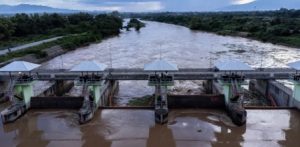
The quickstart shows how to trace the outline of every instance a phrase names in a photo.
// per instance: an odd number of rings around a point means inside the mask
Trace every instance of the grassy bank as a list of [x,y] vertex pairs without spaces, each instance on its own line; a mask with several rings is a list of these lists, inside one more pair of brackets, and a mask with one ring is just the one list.
[[76,48],[89,45],[91,43],[96,42],[100,42],[102,39],[100,35],[93,34],[87,33],[81,33],[83,34],[70,35],[57,40],[52,42],[44,43],[40,45],[32,47],[22,50],[14,52],[12,52],[2,56],[0,56],[0,62],[3,62],[14,58],[21,57],[22,57],[29,54],[34,54],[37,59],[46,57],[48,56],[46,52],[42,50],[55,46],[61,46],[64,50],[68,51],[76,49]]
[[[40,15],[34,14],[30,15],[24,14],[17,14],[14,16],[7,18],[0,18],[0,30],[4,30],[0,34],[0,48],[6,46],[2,43],[5,42],[11,45],[11,43],[17,44],[23,42],[35,40],[39,38],[37,36],[42,37],[39,39],[47,38],[53,35],[58,36],[66,36],[62,38],[55,41],[46,43],[19,51],[10,53],[6,55],[0,56],[0,63],[17,57],[21,57],[30,54],[34,54],[36,58],[40,58],[47,57],[47,53],[42,50],[49,48],[53,46],[61,46],[65,51],[73,50],[79,47],[88,45],[94,42],[100,42],[104,38],[117,35],[119,34],[122,27],[122,19],[118,17],[111,14],[102,14],[94,16],[90,14],[84,13],[80,13],[76,14],[68,15],[50,14],[46,14]],[[24,39],[30,36],[36,36],[30,39]]]
[[136,14],[133,16],[142,18],[148,20],[155,21],[180,25],[190,28],[192,30],[198,30],[216,33],[222,35],[228,35],[245,37],[276,44],[280,44],[289,46],[294,47],[300,47],[300,10],[292,10],[283,9],[276,11],[252,12],[245,12],[203,13],[167,13],[145,14]]
[[0,43],[0,50],[4,50],[5,49],[14,47],[30,43],[39,41],[52,38],[57,36],[58,35],[53,35],[49,34],[47,35],[35,35],[24,37],[14,37],[8,40],[1,40]]
[[50,43],[46,43],[36,46],[23,50],[18,51],[9,53],[5,55],[0,56],[0,62],[4,62],[10,60],[14,58],[22,57],[29,54],[34,54],[36,58],[40,58],[47,57],[47,53],[44,51],[42,50],[48,48],[49,48],[58,44],[55,42],[48,42]]

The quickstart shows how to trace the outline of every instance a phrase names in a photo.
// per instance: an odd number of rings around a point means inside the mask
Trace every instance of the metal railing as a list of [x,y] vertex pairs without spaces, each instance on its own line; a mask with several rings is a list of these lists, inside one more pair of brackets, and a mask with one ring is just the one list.
[[153,76],[149,76],[148,85],[151,86],[160,86],[158,85],[165,86],[170,86],[174,85],[174,76],[168,75],[162,76],[164,77],[159,77],[155,75],[151,75]]
[[16,84],[26,84],[31,82],[35,80],[34,79],[32,76],[27,76],[29,77],[20,77],[15,80]]
[[291,79],[295,81],[300,81],[300,74],[291,74],[290,76],[290,80]]
[[[200,68],[196,69],[188,68],[182,68],[178,71],[168,72],[168,74],[174,75],[174,80],[201,80],[216,79],[220,79],[222,75],[224,75],[233,72],[225,71],[214,71],[211,69]],[[103,79],[114,80],[147,80],[149,76],[155,74],[155,72],[151,72],[145,71],[140,68],[135,68],[133,69],[111,69],[109,76],[105,76],[108,72],[108,70],[101,72],[97,72],[97,75],[103,76]],[[233,73],[243,74],[246,79],[290,79],[289,75],[297,72],[293,69],[283,68],[269,68],[267,69],[256,69],[252,71],[239,71]],[[71,72],[67,70],[38,70],[33,72],[32,77],[36,80],[74,80],[81,76],[82,73],[78,72]],[[10,74],[1,72],[0,75],[0,80],[7,80]],[[13,76],[18,76],[18,73],[12,73]]]
[[80,85],[101,85],[101,81],[103,80],[102,77],[80,77],[75,80],[75,85],[79,86]]

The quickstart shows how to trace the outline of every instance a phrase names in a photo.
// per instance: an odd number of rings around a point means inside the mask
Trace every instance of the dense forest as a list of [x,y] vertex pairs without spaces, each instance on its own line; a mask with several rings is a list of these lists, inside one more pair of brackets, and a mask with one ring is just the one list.
[[[68,15],[57,14],[55,13],[53,14],[17,14],[11,17],[0,17],[0,47],[14,46],[20,43],[28,41],[34,41],[35,39],[48,38],[52,36],[65,36],[71,34],[77,34],[72,37],[74,40],[82,38],[82,42],[101,40],[101,38],[106,37],[113,35],[119,34],[119,32],[122,27],[122,19],[112,14],[101,14],[96,16],[86,13],[80,13]],[[70,44],[67,45],[70,46]]]
[[246,12],[230,12],[208,13],[157,13],[131,14],[131,16],[141,18],[147,20],[169,23],[185,26],[193,30],[199,30],[203,31],[214,32],[223,35],[235,35],[239,36],[252,38],[266,42],[272,42],[270,43],[280,44],[297,47],[300,47],[300,10],[292,10],[283,9],[276,11],[268,11]]

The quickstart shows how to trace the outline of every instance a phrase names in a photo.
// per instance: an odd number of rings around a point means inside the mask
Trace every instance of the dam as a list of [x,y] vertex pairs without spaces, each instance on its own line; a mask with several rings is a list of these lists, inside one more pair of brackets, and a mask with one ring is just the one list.
[[[247,114],[243,105],[244,94],[242,89],[242,85],[247,85],[246,80],[265,81],[268,82],[255,82],[260,91],[271,91],[268,87],[273,87],[278,91],[286,91],[285,86],[278,86],[268,81],[285,80],[293,80],[295,84],[295,88],[293,92],[293,97],[289,98],[289,102],[285,106],[289,108],[299,108],[300,97],[297,94],[299,90],[298,81],[300,79],[298,73],[298,61],[289,65],[293,68],[285,68],[253,69],[243,62],[236,60],[221,61],[215,64],[215,68],[207,69],[178,69],[178,66],[163,59],[159,59],[145,65],[144,69],[107,69],[106,65],[92,61],[85,61],[74,67],[68,71],[62,71],[40,70],[37,69],[40,65],[23,61],[15,61],[1,68],[1,78],[4,82],[9,79],[5,98],[6,96],[13,103],[10,107],[2,111],[1,115],[3,123],[13,122],[20,117],[31,108],[77,108],[81,107],[79,111],[79,122],[82,124],[92,120],[94,114],[98,108],[110,106],[113,96],[118,89],[118,81],[123,80],[149,80],[148,85],[155,87],[154,99],[155,121],[161,124],[168,122],[168,107],[181,108],[180,104],[187,100],[184,105],[188,108],[188,105],[213,107],[222,109],[224,107],[235,124],[240,126],[246,123]],[[201,96],[197,97],[184,100],[185,96],[177,96],[177,99],[173,98],[172,106],[168,104],[168,87],[173,86],[175,80],[207,80],[205,87],[211,92],[205,96]],[[44,91],[44,96],[34,97],[32,86],[38,80],[55,81],[54,87],[49,88],[51,92],[59,96],[52,97]],[[74,80],[72,86],[82,86],[82,96],[77,98],[67,97],[58,98],[63,95],[61,89],[65,89],[66,81]],[[267,84],[266,88],[261,88]]]

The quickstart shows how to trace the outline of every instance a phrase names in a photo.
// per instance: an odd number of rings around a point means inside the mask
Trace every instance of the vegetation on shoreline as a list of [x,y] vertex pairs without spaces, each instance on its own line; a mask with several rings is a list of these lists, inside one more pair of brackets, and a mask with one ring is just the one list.
[[70,50],[74,50],[79,47],[84,46],[86,46],[90,44],[90,43],[97,42],[102,40],[102,37],[103,36],[90,33],[81,33],[83,34],[72,35],[64,37],[56,41],[56,43],[62,47],[63,49]]
[[203,31],[212,32],[223,35],[229,35],[247,37],[259,40],[264,42],[268,42],[290,46],[295,47],[300,47],[300,10],[292,10],[282,9],[277,11],[246,12],[240,12],[198,13],[163,13],[141,14],[135,14],[132,16],[148,20],[161,22],[168,23],[185,26],[193,30],[199,30]]
[[132,20],[131,18],[127,25],[128,30],[130,28],[134,28],[137,30],[135,31],[139,31],[141,28],[145,27],[145,23],[144,23],[137,19],[136,18],[132,18]]
[[52,46],[58,45],[67,50],[73,50],[78,47],[87,45],[91,43],[100,41],[105,38],[119,34],[122,27],[122,19],[116,16],[108,14],[101,14],[96,16],[86,13],[80,13],[76,14],[69,15],[49,14],[45,14],[41,15],[35,14],[30,15],[24,14],[17,14],[14,16],[7,18],[0,18],[0,48],[4,46],[3,43],[17,42],[30,36],[42,36],[46,37],[53,36],[66,36],[62,38],[52,42],[46,43],[20,51],[10,53],[6,55],[0,56],[0,62],[2,62],[16,57],[20,57],[29,54],[34,54],[38,57],[43,57],[48,56],[41,50],[48,48]]
[[55,37],[58,37],[55,35],[28,35],[30,36],[22,37],[12,37],[11,39],[7,40],[1,40],[0,43],[0,50],[4,50],[5,49],[14,47],[29,43],[38,41],[48,39]]
[[70,34],[78,34],[88,32],[101,35],[103,37],[105,37],[118,34],[122,26],[122,19],[116,16],[108,14],[100,14],[95,16],[87,13],[80,13],[68,15],[56,14],[57,13],[49,14],[17,14],[11,17],[0,17],[0,47],[4,47],[5,45],[16,46],[13,44],[19,44],[16,42],[29,42],[31,39],[35,41],[41,38],[47,38],[55,36],[62,36]]
[[20,57],[30,54],[34,54],[36,58],[43,58],[48,56],[46,52],[42,50],[48,48],[49,48],[53,46],[57,45],[56,42],[47,42],[49,43],[44,43],[40,45],[28,48],[28,49],[9,53],[5,55],[1,55],[0,58],[0,63],[11,59]]

